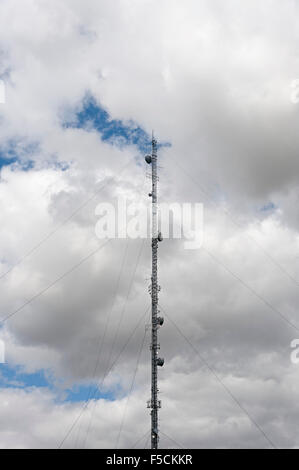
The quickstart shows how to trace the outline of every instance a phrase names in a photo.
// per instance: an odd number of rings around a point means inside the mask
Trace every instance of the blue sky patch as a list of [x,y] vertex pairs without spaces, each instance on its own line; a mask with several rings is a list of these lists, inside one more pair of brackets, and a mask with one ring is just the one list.
[[66,397],[64,401],[77,402],[81,402],[86,401],[90,399],[103,399],[111,401],[115,401],[115,397],[114,393],[108,392],[100,392],[97,388],[95,384],[90,384],[88,385],[76,385],[70,389],[66,390]]
[[37,387],[39,388],[44,387],[51,388],[51,384],[44,371],[40,371],[30,374],[24,372],[20,366],[12,367],[6,364],[0,364],[0,388],[20,388]]
[[[81,128],[89,130],[97,130],[101,135],[102,140],[122,147],[126,145],[136,145],[140,151],[144,153],[148,152],[151,144],[151,136],[143,129],[133,121],[128,121],[124,122],[120,120],[111,119],[107,111],[96,103],[96,100],[91,96],[87,96],[82,103],[82,107],[75,113],[75,117],[73,121],[70,120],[63,123],[63,127],[68,128]],[[160,143],[159,147],[171,146],[169,143]]]
[[22,139],[11,139],[3,145],[0,145],[0,169],[3,167],[17,162],[21,164],[23,170],[28,171],[34,167],[34,163],[31,157],[37,152],[39,148],[39,144],[25,141]]
[[103,399],[111,401],[115,400],[115,394],[111,392],[99,392],[95,383],[83,384],[85,385],[75,384],[73,387],[66,389],[61,388],[56,385],[50,372],[42,370],[32,373],[25,373],[22,367],[18,366],[13,367],[6,364],[0,364],[0,389],[22,389],[24,390],[36,387],[37,388],[43,388],[55,393],[57,397],[55,401],[60,402],[82,402],[91,399]]
[[259,209],[262,212],[266,212],[273,211],[277,209],[277,207],[273,202],[269,202],[263,206]]

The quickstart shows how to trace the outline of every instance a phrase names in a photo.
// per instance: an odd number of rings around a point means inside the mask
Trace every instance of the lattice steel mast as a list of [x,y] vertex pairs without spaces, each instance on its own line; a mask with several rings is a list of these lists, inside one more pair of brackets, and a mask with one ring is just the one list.
[[151,327],[152,331],[151,346],[151,399],[148,403],[148,407],[151,408],[151,449],[158,449],[159,435],[158,411],[161,406],[161,402],[158,398],[158,366],[162,367],[164,363],[164,359],[158,357],[158,352],[160,348],[158,341],[158,328],[163,325],[164,319],[158,316],[159,312],[158,307],[158,295],[160,288],[158,284],[158,243],[163,240],[162,235],[159,231],[158,226],[158,208],[157,185],[158,181],[157,150],[157,142],[153,135],[152,140],[152,154],[145,157],[146,162],[152,166],[152,191],[149,195],[152,199],[152,273],[150,290],[152,303],[152,322]]

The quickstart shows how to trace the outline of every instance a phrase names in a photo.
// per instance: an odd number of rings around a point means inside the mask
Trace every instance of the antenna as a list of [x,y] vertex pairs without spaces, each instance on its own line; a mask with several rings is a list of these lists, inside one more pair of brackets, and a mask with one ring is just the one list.
[[152,166],[152,191],[149,195],[152,199],[152,273],[150,291],[152,306],[152,321],[151,326],[152,332],[150,349],[151,351],[151,399],[147,405],[151,410],[151,449],[158,449],[159,438],[158,417],[158,411],[161,407],[161,402],[158,398],[158,367],[164,366],[164,359],[157,356],[160,348],[158,341],[158,328],[163,325],[164,319],[158,316],[159,312],[158,307],[158,293],[160,290],[160,286],[158,286],[158,243],[163,240],[162,234],[158,230],[158,209],[157,186],[158,179],[157,170],[157,142],[154,137],[154,133],[152,131],[152,154],[145,157],[146,162]]

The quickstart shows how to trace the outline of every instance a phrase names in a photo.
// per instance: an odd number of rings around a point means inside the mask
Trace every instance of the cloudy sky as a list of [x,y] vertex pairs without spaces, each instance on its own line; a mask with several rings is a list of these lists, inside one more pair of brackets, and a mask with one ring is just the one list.
[[149,446],[150,415],[145,403],[150,397],[149,281],[151,248],[149,240],[99,240],[94,229],[99,219],[95,208],[102,202],[115,203],[119,197],[150,203],[147,196],[150,188],[144,156],[149,151],[152,128],[159,141],[160,176],[159,193],[161,202],[199,202],[204,204],[204,242],[199,250],[186,250],[183,240],[165,240],[159,247],[160,307],[166,321],[159,335],[165,366],[159,371],[161,447],[206,448],[297,448],[299,366],[291,362],[291,341],[299,337],[299,160],[298,156],[299,140],[299,4],[294,0],[185,0],[0,0],[0,79],[5,86],[5,103],[0,104],[0,299],[0,338],[5,344],[5,364],[0,365],[0,448],[141,448]]

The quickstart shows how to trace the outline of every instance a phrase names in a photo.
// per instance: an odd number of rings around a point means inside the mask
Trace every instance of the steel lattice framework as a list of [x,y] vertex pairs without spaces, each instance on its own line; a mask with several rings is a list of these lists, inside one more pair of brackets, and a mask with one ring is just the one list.
[[151,399],[148,403],[148,407],[151,408],[151,449],[157,449],[159,441],[159,432],[158,411],[161,406],[161,402],[158,398],[158,366],[163,366],[165,360],[157,356],[160,348],[158,341],[158,328],[163,325],[164,319],[159,317],[158,302],[158,296],[160,288],[158,284],[158,243],[162,241],[162,235],[158,229],[158,205],[157,186],[158,182],[157,149],[157,142],[153,135],[152,142],[152,154],[145,157],[147,163],[152,165],[152,191],[149,195],[152,199],[152,268],[151,285],[150,289],[152,305],[152,318],[151,329],[152,333],[151,340]]

